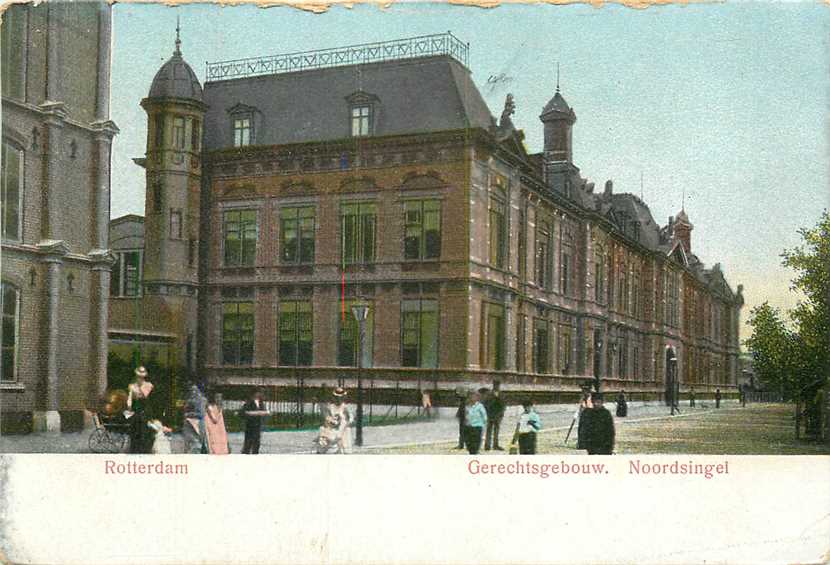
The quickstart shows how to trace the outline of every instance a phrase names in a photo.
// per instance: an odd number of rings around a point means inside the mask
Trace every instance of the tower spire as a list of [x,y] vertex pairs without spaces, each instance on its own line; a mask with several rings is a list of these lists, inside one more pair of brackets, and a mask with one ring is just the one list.
[[181,56],[180,44],[181,46],[180,33],[180,20],[178,14],[177,16],[176,37],[175,44],[175,48],[174,55]]
[[556,88],[556,92],[559,93],[560,91],[560,72],[559,63],[557,60],[557,75]]

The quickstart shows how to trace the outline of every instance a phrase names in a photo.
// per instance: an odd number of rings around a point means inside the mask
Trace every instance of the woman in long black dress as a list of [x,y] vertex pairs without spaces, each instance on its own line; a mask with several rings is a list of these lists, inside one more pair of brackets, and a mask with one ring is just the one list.
[[136,381],[128,386],[127,409],[133,414],[129,417],[130,429],[130,453],[151,453],[154,435],[153,430],[148,427],[147,423],[149,419],[147,402],[154,388],[152,383],[146,380],[148,375],[146,369],[142,366],[135,370]]
[[617,406],[616,413],[617,417],[627,417],[627,402],[624,390],[621,390],[618,395],[616,402]]

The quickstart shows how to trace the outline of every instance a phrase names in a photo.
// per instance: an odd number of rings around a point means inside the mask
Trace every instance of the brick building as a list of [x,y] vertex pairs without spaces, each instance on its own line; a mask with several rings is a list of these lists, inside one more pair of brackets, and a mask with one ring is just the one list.
[[110,147],[118,128],[109,119],[111,20],[111,7],[103,2],[13,5],[4,10],[0,34],[2,107],[2,373],[0,377],[0,409],[3,431],[76,429],[83,424],[83,410],[92,404],[106,385],[107,363],[107,316],[111,257],[107,250],[110,188]]
[[143,297],[149,321],[169,316],[181,365],[195,367],[213,383],[289,385],[300,375],[308,381],[352,380],[358,360],[357,330],[348,308],[357,297],[370,305],[363,365],[379,387],[400,380],[427,388],[452,389],[460,382],[502,381],[507,390],[574,391],[587,379],[597,379],[607,389],[637,390],[658,397],[667,385],[667,359],[675,357],[680,384],[702,392],[736,385],[741,286],[733,293],[718,265],[708,270],[692,251],[692,225],[684,209],[660,226],[639,197],[614,192],[611,180],[598,192],[573,163],[572,132],[577,117],[557,88],[540,116],[545,135],[543,152],[527,153],[521,132],[511,121],[515,101],[509,95],[499,121],[492,116],[466,66],[468,47],[449,34],[309,53],[208,64],[204,90],[177,50],[156,76],[142,105],[148,113],[147,155],[138,161],[147,171]]

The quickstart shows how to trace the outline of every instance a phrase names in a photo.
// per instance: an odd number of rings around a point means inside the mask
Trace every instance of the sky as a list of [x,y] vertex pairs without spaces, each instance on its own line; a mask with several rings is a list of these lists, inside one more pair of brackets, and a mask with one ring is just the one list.
[[751,308],[765,301],[784,309],[793,307],[798,297],[788,290],[793,273],[781,266],[780,253],[801,243],[797,229],[815,225],[824,209],[830,207],[830,123],[828,119],[830,11],[818,4],[796,2],[759,4],[744,2],[726,5],[667,6],[638,10],[617,6],[512,5],[489,9],[422,3],[402,3],[384,9],[376,6],[336,7],[320,15],[288,7],[185,5],[179,7],[126,3],[115,4],[111,116],[121,129],[113,146],[112,217],[144,213],[144,174],[131,158],[144,156],[147,118],[138,103],[146,95],[156,71],[173,53],[177,14],[181,19],[182,54],[203,81],[206,62],[334,47],[450,31],[470,46],[470,70],[494,117],[500,115],[506,93],[512,93],[517,107],[512,122],[525,133],[528,152],[542,150],[541,109],[555,92],[558,63],[561,91],[578,116],[573,132],[573,157],[582,174],[600,188],[612,178],[615,192],[642,193],[659,225],[684,207],[693,225],[692,250],[708,265],[720,263],[731,286],[745,285],[745,321]]

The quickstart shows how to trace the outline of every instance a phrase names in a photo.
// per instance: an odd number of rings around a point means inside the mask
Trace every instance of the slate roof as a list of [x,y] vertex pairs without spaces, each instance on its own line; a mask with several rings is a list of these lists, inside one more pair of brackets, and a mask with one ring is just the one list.
[[209,106],[205,119],[205,149],[214,150],[232,146],[231,109],[240,108],[254,113],[254,145],[275,145],[339,139],[350,137],[350,97],[363,96],[374,103],[374,136],[420,133],[475,127],[488,128],[496,123],[471,77],[469,70],[446,54],[419,58],[315,69],[271,75],[242,78],[205,83],[204,102]]
[[573,111],[559,91],[557,90],[551,101],[550,99],[543,109],[541,116],[545,116],[551,113],[559,113],[567,115],[572,115]]
[[186,63],[177,47],[172,57],[159,69],[152,82],[148,96],[150,98],[159,98],[166,97],[195,100],[201,102],[203,98],[202,88],[196,75],[190,66]]

